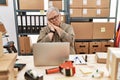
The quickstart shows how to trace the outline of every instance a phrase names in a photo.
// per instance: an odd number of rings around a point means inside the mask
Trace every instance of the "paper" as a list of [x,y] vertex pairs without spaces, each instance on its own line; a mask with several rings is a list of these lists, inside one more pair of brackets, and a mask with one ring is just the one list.
[[84,67],[80,68],[80,71],[84,74],[88,74],[93,72],[91,68],[87,67]]
[[71,55],[70,57],[69,55],[69,60],[74,61],[74,64],[78,64],[76,65],[82,64],[86,64],[85,60],[84,60],[83,56],[76,56],[78,55],[74,56],[76,55]]

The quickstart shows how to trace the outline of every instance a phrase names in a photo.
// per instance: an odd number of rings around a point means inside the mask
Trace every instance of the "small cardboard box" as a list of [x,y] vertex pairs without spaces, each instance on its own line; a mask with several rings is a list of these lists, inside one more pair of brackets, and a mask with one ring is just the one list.
[[92,54],[96,52],[101,52],[101,42],[90,42],[89,53]]
[[111,80],[120,80],[120,48],[109,48],[109,54],[108,52],[109,56],[108,55],[109,59],[108,57],[107,59],[108,63],[107,61],[108,70],[110,74]]
[[82,17],[95,17],[96,15],[96,9],[92,9],[84,8],[82,10]]
[[70,8],[82,8],[82,0],[70,0]]
[[96,17],[109,17],[110,13],[108,8],[106,9],[102,9],[98,8],[97,10],[96,8]]
[[101,47],[102,51],[101,49],[102,52],[107,52],[108,47],[114,47],[114,42],[106,41],[102,41],[101,43]]
[[88,54],[88,48],[78,48],[80,49],[75,49],[77,54]]
[[20,53],[23,54],[27,54],[31,53],[31,46],[30,37],[22,36],[23,37],[19,37],[20,49]]
[[107,57],[107,53],[103,52],[96,52],[96,57],[97,63],[106,63]]
[[92,27],[93,23],[91,22],[72,22],[71,24],[73,27],[75,34],[75,39],[92,39],[93,29],[93,25]]
[[76,49],[83,48],[88,48],[88,42],[75,42],[75,47]]
[[70,17],[82,17],[82,9],[70,9]]
[[61,10],[63,10],[62,0],[49,0],[49,5],[51,5]]
[[21,54],[25,54],[25,42],[24,37],[19,37],[19,44],[20,52]]
[[44,0],[19,0],[19,5],[21,10],[44,10]]
[[96,6],[96,0],[83,0],[83,8],[95,8]]
[[110,0],[96,0],[96,8],[110,8]]
[[113,39],[114,35],[114,31],[115,23],[111,22],[94,22],[93,27],[93,39]]
[[75,49],[77,54],[88,54],[88,42],[75,42]]

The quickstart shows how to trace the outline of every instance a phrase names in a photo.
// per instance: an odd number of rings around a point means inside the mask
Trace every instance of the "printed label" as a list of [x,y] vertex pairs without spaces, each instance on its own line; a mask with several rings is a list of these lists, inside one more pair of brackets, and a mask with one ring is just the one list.
[[87,14],[87,9],[83,9],[83,14]]
[[97,15],[100,15],[101,13],[101,9],[97,9]]
[[96,5],[100,6],[101,4],[101,0],[97,0],[96,3]]
[[70,14],[73,14],[73,9],[70,9]]
[[83,5],[87,5],[87,0],[83,0]]
[[73,0],[70,0],[70,5],[74,4],[73,3]]
[[101,31],[101,32],[105,32],[106,31],[104,26],[103,28],[102,26]]

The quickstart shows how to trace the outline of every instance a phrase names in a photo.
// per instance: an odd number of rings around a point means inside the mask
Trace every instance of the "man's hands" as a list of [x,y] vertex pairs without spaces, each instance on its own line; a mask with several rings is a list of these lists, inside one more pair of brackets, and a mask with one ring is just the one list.
[[48,21],[48,28],[49,26],[50,30],[55,31],[57,31],[58,35],[61,36],[60,32],[63,30],[58,26],[57,26],[52,23]]

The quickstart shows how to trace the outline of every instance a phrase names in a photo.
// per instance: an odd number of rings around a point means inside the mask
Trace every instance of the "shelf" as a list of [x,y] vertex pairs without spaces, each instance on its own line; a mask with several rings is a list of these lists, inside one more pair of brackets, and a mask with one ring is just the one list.
[[112,39],[75,39],[75,42],[85,42],[98,41],[103,41],[114,40]]
[[89,21],[91,19],[117,19],[114,17],[72,17],[74,18],[70,18],[71,23],[72,22],[81,21],[85,22],[83,21]]
[[[42,11],[47,12],[47,10],[16,10],[16,12],[38,12]],[[60,10],[60,12],[65,12],[65,10]]]
[[39,35],[39,33],[20,33],[17,35]]

